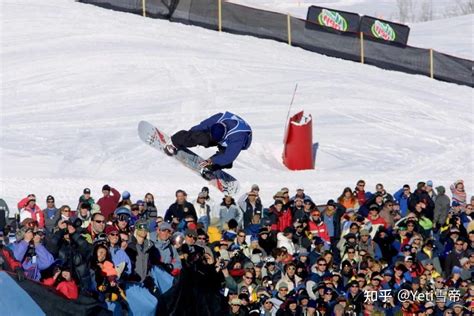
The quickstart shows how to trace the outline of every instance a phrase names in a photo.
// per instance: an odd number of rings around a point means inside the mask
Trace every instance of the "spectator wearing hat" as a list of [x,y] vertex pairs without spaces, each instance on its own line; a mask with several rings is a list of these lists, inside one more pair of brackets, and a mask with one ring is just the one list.
[[[161,258],[159,249],[157,249],[152,241],[148,239],[148,223],[144,220],[140,220],[135,225],[134,238],[129,244],[126,250],[126,254],[129,256],[132,266],[133,279],[137,281],[142,282],[150,278],[150,272],[153,266],[161,265]],[[171,229],[168,223],[169,231]],[[178,257],[177,252],[175,257]]]
[[269,296],[264,296],[260,301],[261,305],[259,309],[259,314],[257,315],[266,316],[272,316],[276,314],[278,309],[275,307],[271,297]]
[[132,271],[132,266],[131,261],[129,257],[123,249],[121,249],[120,233],[116,226],[112,225],[106,227],[105,232],[107,236],[107,240],[109,244],[109,251],[111,255],[113,263],[114,263],[115,267],[122,267],[122,271],[128,275],[130,275]]
[[290,203],[293,204],[296,199],[299,198],[304,201],[305,199],[310,200],[312,201],[311,197],[307,194],[305,192],[304,186],[302,185],[298,185],[296,191],[295,195],[294,196],[290,198]]
[[269,254],[273,251],[272,250],[276,248],[277,244],[277,240],[275,235],[270,231],[269,226],[264,226],[259,229],[258,238],[258,243],[261,248],[268,254]]
[[350,209],[357,210],[359,209],[359,205],[357,197],[354,194],[351,188],[350,187],[346,187],[338,198],[337,201],[340,205],[344,206],[345,209]]
[[246,314],[245,310],[243,309],[242,308],[242,303],[240,299],[239,298],[235,298],[231,300],[230,301],[229,303],[230,307],[229,316],[245,316]]
[[463,206],[467,205],[466,204],[467,195],[464,188],[464,181],[462,180],[458,180],[451,184],[450,188],[452,195],[452,200],[457,202]]
[[408,214],[409,209],[408,208],[409,200],[412,194],[411,192],[410,185],[406,184],[394,194],[394,198],[398,203],[400,206],[401,216],[404,217]]
[[435,203],[434,211],[433,226],[437,230],[446,223],[446,220],[448,216],[448,213],[450,209],[450,198],[445,194],[446,190],[444,186],[438,186],[437,188],[436,186],[437,194],[438,192],[437,197],[434,203]]
[[[169,223],[165,222],[160,226],[155,245],[156,249],[158,249],[160,256],[160,262],[167,266],[171,274],[175,276],[179,274],[182,267],[181,261],[178,253],[176,249],[171,245],[170,238],[173,231],[172,227]],[[147,222],[142,220],[136,223],[136,230],[140,222],[141,226]]]
[[46,199],[46,208],[43,209],[43,214],[45,222],[45,231],[48,235],[52,234],[54,228],[55,228],[56,224],[60,218],[60,212],[58,208],[56,208],[55,204],[55,200],[53,196],[52,195],[48,195]]
[[97,202],[97,203],[100,207],[102,215],[104,216],[106,220],[110,220],[114,211],[116,209],[121,197],[120,193],[114,188],[106,184],[102,188],[103,197],[100,198]]
[[437,194],[435,190],[434,189],[433,181],[431,180],[427,180],[426,183],[425,188],[424,188],[426,192],[433,202],[436,202],[437,196]]
[[252,219],[255,214],[262,214],[263,208],[260,200],[258,197],[258,191],[253,191],[253,190],[243,195],[238,201],[238,205],[243,213],[243,226],[245,229],[250,225],[252,225]]
[[234,199],[231,195],[226,195],[223,199],[219,209],[219,226],[221,229],[225,229],[227,223],[232,219],[236,220],[238,227],[242,227],[243,213],[236,204]]
[[198,223],[202,224],[205,231],[207,231],[211,221],[211,207],[208,203],[206,198],[209,197],[207,193],[203,191],[199,192],[199,193],[197,198],[193,205],[196,212]]
[[304,200],[298,197],[293,201],[293,203],[291,207],[291,212],[293,221],[300,220],[305,220],[306,214],[304,208]]
[[22,222],[22,226],[17,234],[17,240],[13,245],[12,251],[16,260],[20,262],[27,278],[37,281],[39,281],[41,277],[41,271],[45,270],[50,267],[54,260],[54,258],[42,243],[42,238],[40,232],[37,227],[32,227],[28,224],[32,221],[29,217]]
[[321,217],[321,212],[316,208],[311,211],[311,215],[308,224],[309,231],[310,231],[313,237],[315,236],[319,237],[327,243],[329,244],[330,242],[330,238],[326,224],[324,222]]
[[94,199],[91,196],[91,190],[88,188],[84,188],[83,193],[79,198],[78,200],[78,204],[76,208],[77,212],[78,212],[82,204],[85,203],[89,204],[91,208],[95,203]]
[[177,190],[175,194],[176,200],[173,204],[171,204],[165,214],[164,220],[169,223],[170,223],[174,226],[177,226],[184,219],[187,214],[192,215],[195,221],[197,220],[196,212],[194,208],[193,204],[187,201],[187,193],[182,190]]
[[359,250],[364,250],[373,258],[379,261],[382,257],[382,253],[377,243],[376,243],[371,239],[369,231],[363,228],[360,232],[359,236],[358,247]]
[[293,255],[296,251],[296,249],[292,239],[293,237],[294,229],[290,226],[285,228],[284,228],[283,232],[279,232],[277,235],[277,247],[281,248],[283,247],[287,250],[290,255]]
[[278,316],[297,316],[302,315],[302,308],[298,303],[298,302],[295,297],[291,296],[286,299],[285,304],[282,304],[276,314]]
[[361,311],[363,303],[365,299],[361,288],[357,280],[351,280],[353,281],[349,282],[347,291],[345,296],[347,300],[347,305],[349,306],[353,306],[353,310],[358,316]]
[[25,219],[30,218],[38,222],[39,228],[44,228],[45,222],[44,218],[44,214],[41,209],[36,203],[36,197],[34,194],[30,194],[25,198],[24,198],[18,202],[18,207],[20,215],[20,222],[23,222]]
[[292,239],[297,249],[305,251],[311,247],[311,241],[308,236],[306,232],[306,223],[301,220],[297,220],[293,222],[294,231]]
[[91,211],[91,205],[88,203],[85,202],[80,205],[78,210],[76,214],[76,218],[80,219],[82,223],[81,226],[82,228],[86,228],[90,225],[91,221],[91,216],[92,218]]
[[121,195],[122,200],[117,204],[117,207],[123,207],[128,206],[129,208],[132,204],[131,197],[131,195],[129,191],[123,191]]
[[375,187],[376,192],[374,193],[380,195],[382,198],[383,203],[385,203],[389,201],[393,202],[394,200],[393,196],[385,190],[384,186],[382,183],[378,183]]

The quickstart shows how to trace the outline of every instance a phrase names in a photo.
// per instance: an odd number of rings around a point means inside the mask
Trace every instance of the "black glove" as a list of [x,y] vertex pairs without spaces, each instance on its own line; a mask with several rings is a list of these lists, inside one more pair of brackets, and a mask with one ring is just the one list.
[[16,272],[16,276],[18,281],[24,281],[26,277],[25,276],[24,270],[22,268],[18,268],[14,271]]

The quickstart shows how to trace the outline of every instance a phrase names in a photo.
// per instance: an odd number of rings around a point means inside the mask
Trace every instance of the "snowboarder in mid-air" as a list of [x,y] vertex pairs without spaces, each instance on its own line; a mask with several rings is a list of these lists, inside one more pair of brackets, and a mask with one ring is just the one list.
[[229,112],[215,114],[193,127],[189,131],[183,130],[179,131],[171,136],[171,140],[164,148],[166,153],[171,156],[176,154],[182,148],[194,147],[200,145],[204,147],[210,147],[217,146],[218,152],[200,164],[201,170],[201,175],[208,180],[213,171],[232,167],[233,162],[242,150],[246,150],[250,147],[252,140],[252,131],[250,125],[240,117]]

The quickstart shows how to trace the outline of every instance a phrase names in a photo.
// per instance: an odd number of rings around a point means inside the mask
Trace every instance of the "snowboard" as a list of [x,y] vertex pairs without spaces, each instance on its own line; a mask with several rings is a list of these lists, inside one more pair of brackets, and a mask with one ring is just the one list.
[[[187,148],[179,149],[175,156],[168,156],[164,150],[164,146],[169,142],[170,137],[150,123],[146,121],[140,121],[138,127],[138,134],[141,140],[150,146],[160,151],[168,157],[175,159],[193,171],[197,175],[203,179],[200,172],[201,169],[199,165],[204,159]],[[208,182],[222,192],[234,196],[239,190],[239,182],[231,175],[221,170],[218,170],[213,172]]]

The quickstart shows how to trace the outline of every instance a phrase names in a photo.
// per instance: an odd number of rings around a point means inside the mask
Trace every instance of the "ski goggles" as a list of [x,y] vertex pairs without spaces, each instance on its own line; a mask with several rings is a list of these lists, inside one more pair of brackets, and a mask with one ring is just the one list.
[[118,220],[120,221],[124,221],[128,222],[130,220],[130,216],[126,214],[121,214],[118,216]]
[[136,231],[137,230],[144,230],[148,231],[148,224],[144,223],[141,223],[135,226]]

